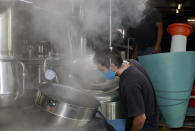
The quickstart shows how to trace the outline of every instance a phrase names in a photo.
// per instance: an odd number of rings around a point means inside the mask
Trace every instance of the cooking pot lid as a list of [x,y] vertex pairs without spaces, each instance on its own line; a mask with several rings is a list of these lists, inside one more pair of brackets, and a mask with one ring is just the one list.
[[65,85],[53,83],[45,83],[47,84],[43,84],[39,85],[39,90],[44,94],[48,96],[57,100],[59,100],[69,104],[74,105],[81,107],[93,108],[97,108],[99,105],[100,104],[96,98],[78,89]]

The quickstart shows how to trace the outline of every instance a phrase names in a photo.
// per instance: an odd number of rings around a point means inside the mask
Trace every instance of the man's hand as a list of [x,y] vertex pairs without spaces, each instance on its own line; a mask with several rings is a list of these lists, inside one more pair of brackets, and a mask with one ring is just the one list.
[[153,51],[153,54],[160,53],[160,50],[158,46],[156,48],[156,45]]
[[136,116],[133,120],[132,126],[130,130],[131,131],[140,131],[144,126],[144,125],[146,118],[145,114],[140,114],[142,115]]

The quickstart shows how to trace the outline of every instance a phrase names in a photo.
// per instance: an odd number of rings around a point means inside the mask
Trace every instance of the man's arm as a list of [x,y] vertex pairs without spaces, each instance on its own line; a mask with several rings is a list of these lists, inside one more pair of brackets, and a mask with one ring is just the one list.
[[137,43],[133,52],[132,57],[133,59],[137,60],[138,56],[138,46]]
[[[141,86],[137,79],[140,79],[138,78],[134,79],[130,79],[126,78],[127,80],[122,84],[125,84],[124,87],[125,94],[124,95],[126,96],[127,112],[128,110],[127,114],[129,118],[133,118],[131,125],[127,126],[133,131],[140,131],[140,129],[142,129],[146,119],[145,112],[145,106],[143,97],[142,90]],[[133,73],[131,76],[134,75]]]
[[153,53],[159,53],[160,51],[160,44],[162,39],[163,33],[163,23],[161,22],[156,22],[156,24],[155,24],[157,28],[157,40],[154,48]]
[[129,130],[132,131],[140,131],[144,126],[144,125],[146,118],[145,114],[141,114],[141,115],[134,117],[131,129]]

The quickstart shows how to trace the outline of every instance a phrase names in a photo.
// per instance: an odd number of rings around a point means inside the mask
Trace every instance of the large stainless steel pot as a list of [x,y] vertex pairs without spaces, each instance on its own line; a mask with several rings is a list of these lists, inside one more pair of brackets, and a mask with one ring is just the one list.
[[[115,131],[104,119],[101,115],[97,114],[92,120],[88,121],[84,121],[73,119],[60,117],[53,114],[49,112],[45,111],[41,108],[39,108],[35,105],[31,104],[27,105],[24,106],[24,102],[21,98],[19,102],[18,100],[13,107],[0,109],[0,130],[3,131],[54,131]],[[26,94],[24,99],[30,101],[31,95],[33,93],[33,89],[28,86]]]
[[[30,82],[25,85],[29,85],[25,88],[23,99],[18,99],[20,100],[15,102],[14,106],[7,108],[0,108],[0,130],[3,131],[56,131],[115,131],[115,129],[108,124],[101,115],[102,114],[96,113],[95,117],[89,121],[86,121],[68,118],[60,117],[47,111],[43,108],[40,106],[34,105],[31,103],[32,95],[34,91]],[[54,94],[55,95],[59,93],[55,93],[55,87],[59,84],[53,84],[49,85],[56,85],[53,90]],[[70,92],[65,92],[65,94],[70,96],[72,95],[68,93]],[[74,114],[77,115],[81,115],[79,114]],[[64,94],[64,93],[60,93],[60,94]],[[71,94],[74,95],[75,93]]]
[[44,111],[32,105],[27,108],[16,106],[16,107],[3,110],[0,110],[0,130],[3,131],[52,131],[115,131],[115,129],[105,122],[102,117],[98,116],[96,117],[86,124],[81,124],[81,121],[65,118],[60,118],[50,113]]
[[[25,77],[24,77],[26,70],[25,72],[25,67],[23,63],[16,60],[12,58],[0,57],[0,108],[5,107],[7,107],[13,104],[17,99],[23,95],[25,81]],[[21,65],[21,72],[19,72],[20,67]]]
[[112,120],[119,119],[123,118],[123,114],[120,103],[120,94],[118,89],[114,90],[113,90],[109,92],[105,92],[97,93],[93,92],[91,92],[96,94],[94,94],[96,98],[100,101],[101,105],[99,109],[100,111],[104,116],[107,120]]
[[[83,83],[78,80],[75,80],[74,83],[74,85],[79,85],[76,87],[79,87],[86,92],[91,94],[99,101],[101,106],[100,106],[99,110],[104,116],[107,120],[112,120],[119,119],[123,118],[123,113],[120,104],[120,95],[119,90],[118,79],[114,79],[116,80],[109,81],[105,83],[97,83],[95,84],[88,82],[88,87],[89,88],[82,88],[82,86],[80,85],[84,85],[87,84],[87,83],[84,84],[80,84]],[[89,85],[91,85],[91,90],[89,87],[90,87]],[[79,83],[77,83],[78,81]],[[99,86],[99,90],[98,88]],[[105,86],[105,90],[104,88]],[[111,90],[108,90],[109,89]]]
[[[113,80],[106,80],[101,77],[101,73],[98,71],[96,66],[93,62],[93,55],[90,55],[83,58],[79,59],[78,59],[72,62],[72,65],[69,64],[69,66],[72,70],[71,75],[69,75],[68,80],[70,81],[63,82],[85,92],[92,95],[96,97],[96,98],[101,104],[100,108],[99,109],[107,120],[112,120],[122,118],[122,115],[120,107],[120,97],[118,89],[119,87],[119,78],[117,78]],[[63,69],[62,67],[67,68],[62,63],[60,66],[59,62],[62,58],[51,58],[49,63],[49,59],[44,62],[44,70],[46,70],[49,66],[53,68],[55,72],[57,69],[56,75],[59,81],[61,78],[58,71],[59,69]]]
[[36,92],[35,99],[35,103],[43,110],[57,117],[55,118],[51,118],[48,120],[54,122],[51,124],[57,124],[68,123],[73,125],[75,126],[72,126],[68,125],[67,128],[71,127],[72,128],[68,130],[75,130],[79,128],[79,130],[87,131],[93,129],[94,131],[98,129],[93,124],[96,120],[97,124],[98,124],[97,118],[101,118],[101,123],[104,125],[99,125],[100,126],[98,130],[104,131],[109,130],[114,131],[114,129],[110,126],[109,126],[101,113],[97,111],[98,107],[99,107],[99,103],[94,97],[89,95],[82,91],[71,87],[59,84],[49,83],[50,84],[46,83],[47,84],[41,84]]
[[70,118],[76,120],[87,121],[91,120],[95,117],[99,104],[99,103],[95,98],[80,90],[73,88],[72,87],[59,84],[54,84],[49,83],[51,84],[41,84],[39,87],[39,88],[36,93],[35,99],[35,103],[42,108],[42,109],[55,115],[58,116],[65,118]]
[[[84,78],[80,77],[80,79],[76,78],[75,79],[72,75],[71,79],[72,79],[74,83],[73,85],[74,85],[89,93],[96,97],[96,98],[101,104],[100,108],[99,109],[104,116],[107,120],[112,120],[119,119],[123,118],[123,113],[121,109],[120,102],[119,84],[118,86],[119,79],[117,77],[116,79],[109,81],[110,80],[106,80],[102,83],[93,83],[93,81],[91,81],[85,82],[86,78]],[[82,87],[84,86],[88,88],[86,88]]]

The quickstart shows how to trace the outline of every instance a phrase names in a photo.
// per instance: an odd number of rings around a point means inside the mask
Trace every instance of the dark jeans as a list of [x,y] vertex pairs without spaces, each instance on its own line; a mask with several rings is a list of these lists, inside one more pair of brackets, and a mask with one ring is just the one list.
[[138,56],[140,56],[149,55],[153,53],[153,48],[151,47],[149,47],[143,50],[138,51]]

